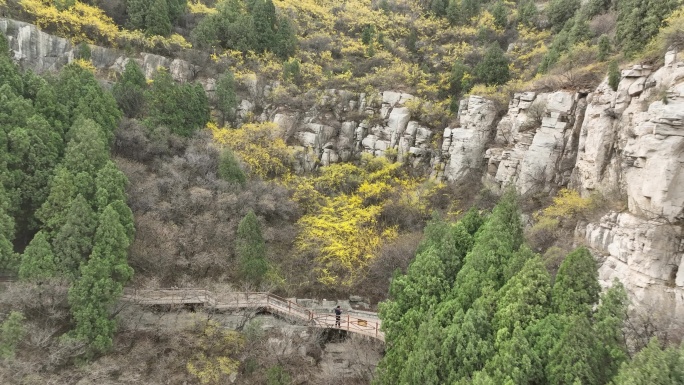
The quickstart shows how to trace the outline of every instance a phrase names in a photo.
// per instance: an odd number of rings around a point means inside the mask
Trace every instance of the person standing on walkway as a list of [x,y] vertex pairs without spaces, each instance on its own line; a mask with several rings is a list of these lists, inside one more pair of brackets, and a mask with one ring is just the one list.
[[339,305],[334,309],[335,313],[335,317],[336,321],[335,326],[337,327],[341,327],[341,317],[342,311],[340,307],[340,305]]

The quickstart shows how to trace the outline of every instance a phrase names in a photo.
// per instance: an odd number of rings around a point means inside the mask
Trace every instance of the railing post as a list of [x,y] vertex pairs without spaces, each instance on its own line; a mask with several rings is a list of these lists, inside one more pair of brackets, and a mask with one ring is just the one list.
[[351,315],[347,314],[347,331],[351,330],[350,329],[350,316]]
[[291,311],[291,303],[288,299],[288,313],[292,312]]
[[378,322],[376,322],[375,332],[375,336],[377,339],[378,335]]

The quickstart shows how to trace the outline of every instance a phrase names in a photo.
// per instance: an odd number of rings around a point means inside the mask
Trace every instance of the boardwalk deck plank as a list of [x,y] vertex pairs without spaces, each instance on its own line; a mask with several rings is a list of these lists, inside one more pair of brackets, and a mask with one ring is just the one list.
[[248,292],[215,294],[209,291],[201,289],[161,289],[157,290],[144,290],[128,291],[123,295],[123,300],[146,306],[162,305],[166,306],[179,305],[198,305],[219,310],[256,309],[263,309],[283,316],[305,321],[317,328],[332,329],[339,329],[384,341],[384,334],[381,330],[381,322],[376,314],[368,312],[361,314],[356,314],[352,311],[342,315],[339,328],[336,324],[335,315],[326,313],[317,313],[296,303],[269,293],[254,293]]

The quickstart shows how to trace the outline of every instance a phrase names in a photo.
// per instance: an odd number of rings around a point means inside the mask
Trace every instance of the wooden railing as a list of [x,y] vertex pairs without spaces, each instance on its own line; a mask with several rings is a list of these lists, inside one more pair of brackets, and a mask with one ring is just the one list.
[[161,289],[157,290],[143,290],[127,291],[121,299],[145,306],[166,305],[198,305],[219,310],[242,309],[263,309],[272,313],[305,321],[314,327],[330,329],[338,329],[367,336],[384,341],[384,334],[381,330],[381,322],[376,314],[368,312],[360,312],[352,310],[345,311],[338,322],[334,314],[323,312],[316,312],[288,299],[264,292],[236,292],[215,294],[207,290],[201,289]]

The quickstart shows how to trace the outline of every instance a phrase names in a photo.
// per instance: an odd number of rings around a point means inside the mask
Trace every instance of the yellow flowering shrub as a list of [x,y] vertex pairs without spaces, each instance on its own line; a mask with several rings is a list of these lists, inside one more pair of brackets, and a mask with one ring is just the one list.
[[73,63],[78,66],[93,73],[97,70],[96,69],[93,64],[92,61],[84,59],[75,59]]
[[218,13],[218,10],[214,8],[209,7],[199,0],[195,0],[193,1],[189,1],[188,4],[188,9],[190,13],[197,14],[203,14],[205,15]]
[[400,201],[428,214],[427,204],[430,195],[435,189],[421,178],[409,178],[398,163],[394,163],[383,157],[374,157],[365,153],[358,165],[343,163],[321,168],[317,175],[292,177],[288,182],[294,190],[293,198],[305,209],[305,214],[298,222],[300,233],[296,241],[297,248],[301,253],[313,255],[319,282],[324,284],[350,286],[361,277],[369,263],[374,259],[382,243],[397,236],[397,228],[383,223],[380,219],[384,208]]
[[223,384],[227,382],[230,375],[237,372],[240,363],[238,355],[244,346],[244,339],[241,334],[235,331],[223,329],[220,324],[214,321],[208,321],[197,341],[194,349],[195,353],[190,361],[186,365],[187,372],[196,377],[199,382],[206,385]]
[[251,173],[262,178],[271,178],[289,173],[290,166],[293,161],[293,154],[279,134],[278,125],[270,123],[248,123],[237,129],[228,127],[220,128],[211,122],[207,126],[212,133],[215,140],[220,144],[230,147],[236,154],[248,167]]
[[52,1],[38,0],[20,0],[19,5],[35,19],[36,25],[60,36],[71,39],[75,43],[86,42],[86,43],[116,46],[130,43],[146,49],[161,48],[169,50],[192,47],[181,35],[174,34],[169,37],[155,36],[147,37],[140,31],[133,31],[121,30],[110,17],[105,14],[100,8],[76,1],[72,7],[62,10],[57,9]]
[[76,1],[73,7],[60,11],[50,2],[46,2],[42,0],[21,0],[20,4],[25,11],[35,17],[35,23],[41,28],[52,30],[57,34],[64,37],[70,38],[75,42],[99,43],[100,44],[114,42],[119,33],[119,29],[112,19],[105,15],[101,9]]
[[588,210],[592,204],[592,198],[583,198],[577,191],[568,189],[561,189],[553,199],[553,204],[546,208],[535,216],[537,219],[546,218],[571,218]]

